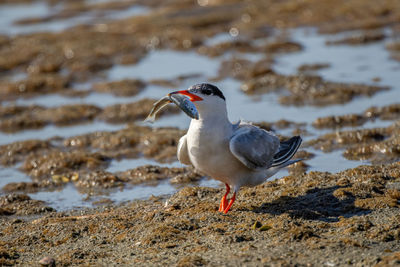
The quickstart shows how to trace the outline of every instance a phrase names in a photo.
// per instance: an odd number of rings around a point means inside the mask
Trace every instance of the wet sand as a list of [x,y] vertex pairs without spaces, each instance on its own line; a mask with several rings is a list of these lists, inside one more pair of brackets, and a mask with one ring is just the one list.
[[[262,266],[394,266],[400,263],[400,143],[399,102],[375,102],[384,94],[399,91],[377,72],[373,79],[353,82],[325,79],[323,71],[343,67],[324,62],[301,62],[294,73],[278,71],[277,61],[284,56],[308,50],[290,32],[299,27],[312,29],[322,34],[342,34],[325,42],[326,47],[350,46],[356,49],[385,42],[383,48],[397,65],[399,59],[398,24],[400,13],[400,1],[375,2],[359,0],[322,2],[317,0],[301,1],[163,1],[76,1],[60,4],[50,0],[45,2],[17,1],[36,8],[37,16],[18,19],[0,34],[0,132],[7,142],[2,140],[0,148],[0,165],[11,172],[0,191],[0,265],[49,266],[87,265]],[[232,79],[235,88],[226,88],[228,96],[233,89],[263,109],[269,97],[287,109],[324,114],[306,122],[299,116],[289,120],[268,121],[268,113],[254,124],[276,133],[282,140],[299,133],[305,141],[295,157],[304,159],[289,168],[287,176],[253,188],[242,188],[230,213],[223,215],[217,211],[223,188],[198,186],[209,179],[192,168],[179,165],[175,154],[178,140],[186,131],[182,128],[143,125],[142,121],[150,110],[155,99],[175,88],[203,79],[223,84]],[[130,66],[138,66],[157,51],[172,51],[211,59],[202,66],[188,66],[182,74],[157,76],[157,66],[153,64],[142,78]],[[36,199],[38,193],[58,193],[71,188],[86,198],[89,208],[55,209],[53,203]],[[142,186],[153,188],[143,200],[113,201],[112,196]],[[339,155],[324,164],[338,170],[339,160],[352,167],[343,171],[323,172],[318,164],[321,155]],[[171,119],[180,111],[173,107],[163,110],[160,121]],[[175,190],[173,194],[161,194],[155,189],[167,185]],[[367,99],[361,109],[347,109],[359,99]],[[111,167],[126,160],[130,168],[122,169]],[[10,1],[0,1],[0,7],[9,8]],[[74,134],[70,127],[83,128],[79,134]],[[67,134],[57,136],[49,126]],[[35,131],[40,138],[30,138],[30,131]],[[87,103],[90,96],[103,100]],[[46,31],[36,32],[41,24]],[[361,66],[359,74],[370,67]],[[129,165],[137,159],[138,166]],[[344,112],[334,112],[342,107]]]
[[218,266],[223,265],[316,265],[393,266],[399,262],[400,236],[399,204],[400,194],[400,165],[396,163],[382,166],[362,166],[336,174],[313,172],[307,174],[293,175],[252,188],[242,189],[234,207],[227,215],[219,214],[217,204],[224,190],[199,187],[186,187],[174,195],[166,197],[154,197],[145,201],[135,201],[123,205],[68,212],[56,212],[37,201],[33,201],[25,195],[11,195],[2,198],[2,264],[35,264],[44,257],[49,256],[59,265],[93,264],[127,264],[195,266],[202,265]]

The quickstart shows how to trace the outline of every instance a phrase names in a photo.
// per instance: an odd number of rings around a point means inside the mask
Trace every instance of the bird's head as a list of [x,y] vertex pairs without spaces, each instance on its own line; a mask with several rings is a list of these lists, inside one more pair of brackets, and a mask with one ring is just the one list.
[[214,85],[206,83],[200,83],[202,84],[197,84],[190,87],[186,90],[176,91],[169,94],[181,94],[187,96],[195,105],[200,115],[205,115],[210,112],[215,111],[222,110],[226,110],[226,105],[225,98],[222,92]]

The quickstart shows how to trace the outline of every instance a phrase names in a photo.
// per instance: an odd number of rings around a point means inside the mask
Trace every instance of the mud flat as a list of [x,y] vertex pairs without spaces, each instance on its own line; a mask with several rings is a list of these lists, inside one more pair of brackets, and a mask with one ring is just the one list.
[[255,188],[242,189],[232,211],[227,215],[220,214],[216,209],[223,190],[200,187],[186,187],[174,195],[166,197],[154,197],[145,201],[134,201],[121,206],[108,206],[103,208],[64,212],[56,212],[39,201],[34,201],[25,195],[9,195],[1,198],[2,209],[1,240],[1,264],[36,264],[45,256],[51,257],[59,265],[92,264],[135,264],[192,266],[205,265],[217,266],[224,265],[316,265],[392,266],[399,263],[400,235],[400,219],[398,215],[400,203],[400,163],[377,166],[362,166],[335,174],[316,172],[293,176],[269,182]]
[[[18,142],[1,148],[13,152],[2,160],[2,165],[23,162],[21,169],[29,174],[35,182],[28,183],[11,183],[2,188],[9,193],[0,198],[1,208],[1,263],[5,265],[37,265],[39,261],[51,261],[60,266],[82,264],[127,264],[192,266],[205,265],[217,266],[226,265],[273,265],[390,266],[399,264],[400,236],[400,162],[360,166],[337,173],[307,171],[307,162],[315,156],[303,149],[297,156],[306,159],[290,168],[290,175],[253,188],[242,188],[231,212],[225,216],[216,210],[224,190],[206,187],[186,186],[173,195],[153,196],[146,200],[131,201],[115,205],[106,197],[96,203],[100,207],[62,211],[56,211],[45,202],[32,199],[27,194],[31,192],[54,190],[72,183],[82,192],[107,196],[106,190],[122,188],[130,184],[134,186],[144,183],[155,185],[166,179],[173,184],[189,184],[204,178],[190,168],[177,168],[153,166],[143,166],[123,172],[104,172],[110,158],[137,156],[129,154],[123,147],[129,147],[128,151],[146,151],[148,157],[164,156],[157,159],[161,161],[172,157],[176,139],[183,132],[172,128],[152,130],[147,127],[131,126],[121,131],[90,134],[58,140],[49,140]],[[395,122],[386,127],[352,131],[344,130],[309,140],[304,146],[306,150],[310,145],[325,151],[343,149],[345,155],[356,148],[371,147],[376,149],[367,154],[354,154],[358,157],[375,158],[389,162],[400,157],[393,144],[398,138],[399,123]],[[274,123],[259,123],[260,126],[270,130],[288,127],[303,127],[304,125],[286,121]],[[385,116],[387,109],[392,111],[391,107],[370,108],[366,114]],[[331,127],[331,119],[326,126]]]
[[[21,0],[17,6],[8,0],[0,1],[0,8],[11,13],[32,8],[32,17],[0,17],[9,26],[0,29],[0,136],[1,140],[0,153],[0,265],[51,266],[87,265],[226,266],[392,266],[400,264],[400,111],[398,79],[400,2],[396,0],[376,2],[361,0],[322,1],[318,0],[296,1],[132,1],[38,1]],[[295,157],[304,159],[290,167],[283,177],[253,188],[242,188],[230,213],[223,215],[217,211],[223,190],[202,174],[177,162],[176,147],[186,128],[177,125],[178,110],[172,107],[164,110],[154,126],[142,124],[155,99],[178,88],[202,81],[218,83],[229,101],[232,114],[239,111],[261,127],[274,132],[282,139],[299,133],[305,141]],[[314,61],[302,60],[286,68],[281,66],[282,57],[304,53],[308,57],[314,50],[321,54]],[[312,33],[306,43],[295,35],[297,26]],[[356,49],[379,55],[375,58],[364,55],[352,58]],[[63,206],[56,203],[71,203],[75,197],[80,204]],[[134,192],[141,196],[116,197]],[[348,51],[338,56],[332,52]],[[324,75],[336,71],[338,75]]]

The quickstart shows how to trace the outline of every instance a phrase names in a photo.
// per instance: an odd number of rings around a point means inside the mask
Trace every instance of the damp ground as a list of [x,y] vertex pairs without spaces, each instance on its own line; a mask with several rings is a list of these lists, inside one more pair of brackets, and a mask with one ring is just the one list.
[[[399,263],[399,165],[400,153],[399,50],[399,4],[395,0],[373,5],[356,0],[335,4],[316,1],[277,3],[266,3],[257,1],[222,3],[211,1],[184,2],[132,1],[79,1],[58,3],[53,1],[1,1],[0,55],[0,170],[1,264],[31,265],[41,263],[64,265],[91,264],[141,264],[190,266],[199,265],[241,265],[388,266]],[[274,132],[283,139],[300,134],[304,141],[296,157],[304,160],[280,172],[263,185],[242,189],[232,210],[228,215],[218,214],[217,207],[224,190],[222,184],[176,161],[176,145],[191,120],[173,106],[164,110],[154,124],[142,123],[153,103],[167,93],[200,82],[215,83],[226,96],[229,116],[232,121],[242,119]]]

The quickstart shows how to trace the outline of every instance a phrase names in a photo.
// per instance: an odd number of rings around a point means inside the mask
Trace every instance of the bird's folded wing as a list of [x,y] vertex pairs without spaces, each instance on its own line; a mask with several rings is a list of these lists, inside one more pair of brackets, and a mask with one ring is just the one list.
[[257,127],[249,124],[239,125],[235,132],[231,138],[230,143],[230,149],[233,155],[243,163],[247,167],[254,170],[258,169],[267,168],[271,166],[275,153],[278,151],[280,143],[279,139],[273,134]]
[[192,165],[192,164],[189,157],[187,145],[187,140],[186,135],[185,135],[181,137],[178,144],[177,153],[178,160],[183,164],[188,165]]

